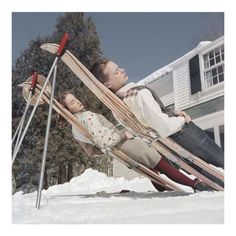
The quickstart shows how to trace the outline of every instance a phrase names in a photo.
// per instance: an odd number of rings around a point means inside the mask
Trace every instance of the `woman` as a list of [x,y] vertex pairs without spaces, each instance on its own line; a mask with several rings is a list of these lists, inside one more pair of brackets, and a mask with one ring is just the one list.
[[[192,180],[173,167],[160,156],[156,150],[148,146],[145,142],[138,138],[134,138],[133,135],[126,131],[116,129],[115,126],[104,117],[102,115],[88,111],[86,111],[83,105],[73,94],[66,92],[61,94],[60,100],[61,104],[73,114],[83,125],[88,131],[93,138],[95,144],[101,148],[110,147],[117,147],[124,153],[136,161],[146,166],[151,169],[157,173],[159,172],[164,174],[171,179],[177,183],[192,187],[194,191],[197,190],[201,191],[208,190],[212,190],[205,184],[197,179]],[[81,142],[92,144],[89,140],[81,134],[77,127],[72,126],[72,132],[74,137]],[[162,191],[165,189],[159,189]]]

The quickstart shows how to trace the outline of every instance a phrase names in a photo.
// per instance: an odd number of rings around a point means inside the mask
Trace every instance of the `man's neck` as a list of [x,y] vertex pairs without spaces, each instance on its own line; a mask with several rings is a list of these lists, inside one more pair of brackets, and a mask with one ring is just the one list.
[[123,86],[116,92],[114,93],[119,97],[123,97],[123,96],[127,91],[133,87],[134,87],[137,85],[133,82],[131,82]]

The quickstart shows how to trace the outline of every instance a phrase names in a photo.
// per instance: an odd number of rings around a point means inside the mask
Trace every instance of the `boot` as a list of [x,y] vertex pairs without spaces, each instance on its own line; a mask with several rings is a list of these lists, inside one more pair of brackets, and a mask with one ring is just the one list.
[[214,191],[214,189],[213,189],[209,186],[200,180],[198,180],[197,178],[196,183],[193,188],[194,192],[201,191]]
[[153,181],[151,181],[151,182],[155,189],[159,191],[160,192],[169,191],[171,191],[162,186]]

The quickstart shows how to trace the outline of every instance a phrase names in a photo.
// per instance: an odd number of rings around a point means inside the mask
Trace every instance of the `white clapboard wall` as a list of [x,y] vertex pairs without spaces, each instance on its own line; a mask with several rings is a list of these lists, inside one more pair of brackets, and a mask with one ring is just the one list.
[[128,168],[121,162],[115,159],[113,161],[113,176],[116,177],[123,177],[128,180],[130,180],[137,177],[144,177],[133,170]]

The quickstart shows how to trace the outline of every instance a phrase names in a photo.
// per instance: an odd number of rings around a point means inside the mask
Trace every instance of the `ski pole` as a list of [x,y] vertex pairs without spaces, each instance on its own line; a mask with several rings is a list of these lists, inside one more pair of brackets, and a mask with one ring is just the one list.
[[33,93],[34,95],[34,91],[36,86],[38,75],[37,71],[36,73],[35,71],[32,76],[31,87],[30,86],[30,91],[27,101],[26,107],[21,120],[17,129],[13,138],[12,143],[13,145],[14,139],[19,130],[19,133],[17,137],[17,139],[14,150],[13,154],[14,154],[16,149],[18,145],[19,140],[22,130],[26,115],[28,109],[30,105],[32,98]]
[[39,181],[39,185],[37,195],[36,204],[36,208],[38,209],[40,208],[40,204],[42,192],[44,176],[46,163],[46,159],[48,143],[49,134],[51,122],[52,108],[53,100],[54,96],[54,92],[56,79],[57,67],[57,63],[54,68],[53,80],[52,87],[51,96],[50,98],[49,111],[47,123],[45,139],[43,156],[42,161],[40,177]]
[[[22,117],[20,121],[16,130],[12,139],[12,145],[14,142],[16,137],[19,137],[18,133],[21,128],[22,122],[24,121],[25,117],[26,114],[29,107],[28,104],[31,100],[30,98],[31,94],[31,92],[28,97],[26,107]],[[16,144],[15,146],[17,146]]]
[[13,144],[19,130],[21,126],[21,124],[23,121],[29,106],[29,105],[31,101],[31,97],[33,93],[34,95],[35,86],[36,88],[37,79],[38,75],[37,72],[34,72],[32,76],[31,87],[30,86],[30,91],[27,101],[26,107],[24,113],[20,122],[17,128],[12,140],[12,144]]
[[23,133],[19,141],[19,143],[14,154],[13,153],[12,164],[13,164],[15,160],[17,154],[19,150],[19,148],[23,140],[27,130],[29,126],[35,112],[39,102],[42,96],[43,92],[46,87],[47,83],[48,82],[56,63],[57,63],[58,57],[56,57],[53,63],[52,67],[50,71],[42,88],[42,90],[39,95],[36,102],[32,112],[26,125]]
[[[36,208],[39,209],[40,207],[41,198],[43,186],[44,176],[45,172],[46,160],[47,151],[49,134],[51,122],[52,109],[54,94],[55,87],[56,81],[57,68],[57,64],[55,64],[53,76],[52,89],[51,94],[49,107],[49,111],[47,123],[45,139],[43,156],[42,161],[40,177],[39,181],[39,185],[37,195],[36,204]],[[59,58],[63,53],[68,42],[68,37],[69,37],[68,33],[65,33],[61,41],[57,54],[57,58]]]
[[23,125],[25,121],[26,114],[29,107],[29,105],[32,99],[31,98],[32,93],[30,92],[27,102],[24,114],[23,115],[18,127],[19,127],[18,131],[17,138],[14,149],[13,154],[13,156],[15,152],[19,143],[19,141],[21,134],[23,126]]
[[14,154],[13,153],[12,164],[13,164],[17,155],[20,146],[23,140],[27,130],[29,126],[35,112],[39,102],[43,94],[45,87],[46,89],[47,82],[48,82],[50,78],[54,68],[59,58],[63,53],[66,45],[68,41],[68,37],[69,37],[68,33],[65,33],[60,43],[60,45],[57,54],[56,58],[55,58],[51,68],[45,82],[39,95],[36,102],[33,110],[27,123],[18,145]]

